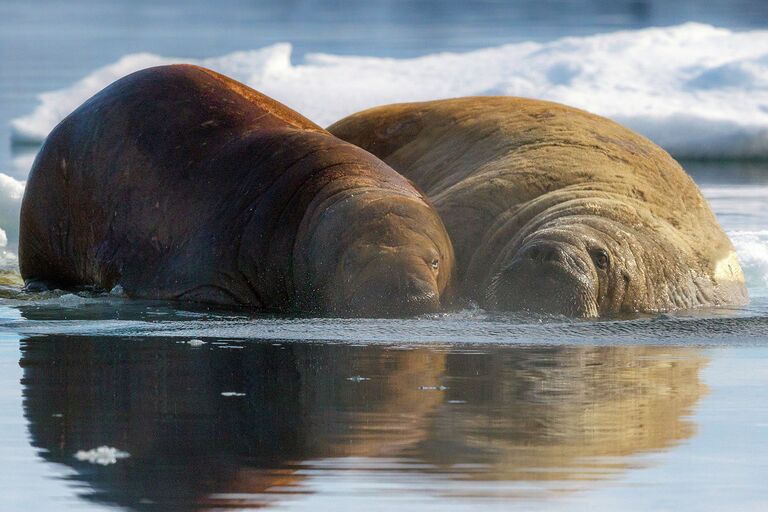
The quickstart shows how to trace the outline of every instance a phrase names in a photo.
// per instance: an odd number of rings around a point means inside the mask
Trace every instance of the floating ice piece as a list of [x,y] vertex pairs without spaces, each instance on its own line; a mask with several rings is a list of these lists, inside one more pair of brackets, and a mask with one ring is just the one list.
[[246,396],[246,394],[244,393],[229,391],[231,392],[223,392],[222,391],[221,396],[228,397],[239,397]]
[[438,386],[419,386],[418,390],[434,390],[443,391],[449,389],[449,388],[445,386],[440,385]]
[[115,464],[119,459],[123,459],[129,457],[129,453],[117,449],[117,448],[105,446],[101,446],[87,451],[81,450],[74,454],[74,457],[80,461],[88,462],[92,464],[105,465]]
[[202,340],[198,339],[192,339],[186,342],[186,343],[191,346],[194,347],[198,347],[203,345],[206,343]]
[[51,299],[51,302],[55,302],[57,306],[64,307],[78,307],[96,302],[95,300],[71,293],[67,293],[55,299]]
[[360,376],[351,376],[353,377],[349,377],[345,380],[356,382],[358,382],[367,381],[371,379],[366,377]]

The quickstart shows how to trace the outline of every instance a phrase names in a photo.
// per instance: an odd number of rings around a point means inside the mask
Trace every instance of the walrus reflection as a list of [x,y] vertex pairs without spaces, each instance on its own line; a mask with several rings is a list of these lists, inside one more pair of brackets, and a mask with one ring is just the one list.
[[[449,355],[446,365],[447,400],[433,413],[428,438],[413,451],[421,458],[442,466],[471,462],[482,465],[471,476],[478,479],[537,480],[603,479],[632,464],[629,455],[666,450],[695,434],[695,426],[690,417],[697,402],[708,390],[698,377],[707,360],[695,349],[672,347],[533,348],[465,358]],[[477,375],[475,386],[452,386]]]
[[[690,414],[705,389],[698,376],[706,360],[693,349],[620,347],[605,348],[509,347],[488,350],[487,354],[451,352],[439,349],[396,350],[383,347],[247,344],[241,349],[220,348],[210,344],[198,349],[172,340],[144,341],[39,337],[22,342],[25,408],[32,442],[47,460],[74,467],[77,479],[91,485],[86,498],[137,509],[155,509],[259,505],[310,491],[305,479],[324,468],[312,461],[364,456],[374,468],[379,458],[428,462],[408,479],[428,483],[433,473],[454,478],[457,491],[469,479],[520,482],[571,479],[582,487],[632,466],[631,454],[668,449],[695,433]],[[131,457],[105,468],[77,462],[72,456],[76,451],[106,444],[129,452]],[[246,393],[244,397],[223,397],[226,391]],[[232,495],[248,496],[235,504]],[[585,465],[596,472],[585,474]]]
[[[171,340],[146,341],[67,337],[39,337],[23,341],[24,405],[32,442],[47,460],[75,467],[79,478],[95,489],[86,498],[138,509],[185,509],[200,505],[225,506],[228,500],[215,495],[238,493],[254,494],[254,504],[269,500],[270,488],[298,486],[304,477],[295,471],[304,460],[350,456],[391,457],[424,439],[428,412],[439,405],[442,391],[422,392],[419,387],[439,387],[445,355],[425,350],[387,350],[337,346],[252,344],[236,350],[209,344],[197,349]],[[103,468],[74,460],[75,452],[103,445],[113,446],[132,454],[115,467]],[[245,396],[221,396],[228,392],[245,393]]]

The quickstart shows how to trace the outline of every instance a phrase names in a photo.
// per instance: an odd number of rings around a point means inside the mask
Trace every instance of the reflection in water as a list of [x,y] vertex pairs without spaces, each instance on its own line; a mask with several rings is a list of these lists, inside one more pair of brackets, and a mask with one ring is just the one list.
[[[706,391],[697,374],[705,362],[694,349],[614,346],[594,348],[547,348],[511,349],[477,356],[449,355],[446,366],[448,393],[445,401],[435,412],[427,441],[416,450],[420,458],[442,465],[475,462],[486,464],[474,478],[517,480],[597,479],[607,476],[630,462],[621,458],[641,452],[662,450],[692,436],[695,426],[687,419],[692,407]],[[467,403],[459,407],[452,405],[458,401]]]
[[[344,463],[338,459],[369,461],[367,467],[407,465],[409,482],[426,482],[435,477],[452,480],[451,494],[458,494],[473,481],[515,482],[600,480],[633,464],[627,455],[666,449],[694,433],[688,415],[705,390],[698,373],[706,361],[694,349],[669,347],[483,347],[483,353],[451,349],[337,345],[218,342],[196,347],[170,339],[135,340],[110,338],[36,337],[21,343],[25,408],[32,440],[45,459],[75,468],[74,480],[88,484],[85,499],[139,509],[262,505],[310,492],[309,480]],[[106,468],[76,461],[74,452],[103,445],[114,446],[132,455]],[[222,396],[229,391],[246,396]]]

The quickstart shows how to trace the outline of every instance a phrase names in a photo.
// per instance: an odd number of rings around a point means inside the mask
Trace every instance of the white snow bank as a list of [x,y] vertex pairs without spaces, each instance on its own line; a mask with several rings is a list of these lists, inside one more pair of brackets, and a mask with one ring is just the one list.
[[768,230],[756,230],[752,231],[742,231],[730,232],[729,235],[735,247],[745,274],[745,280],[750,288],[768,288]]
[[703,186],[701,190],[733,243],[744,271],[747,284],[753,295],[763,295],[768,292],[768,208],[768,186],[744,185],[720,185],[716,186]]
[[41,142],[56,123],[94,93],[122,76],[142,68],[176,62],[191,62],[215,69],[276,98],[324,126],[355,111],[385,103],[422,100],[469,95],[511,95],[548,99],[580,107],[615,119],[640,131],[678,156],[743,157],[768,156],[768,31],[735,32],[700,24],[690,23],[672,27],[627,31],[584,37],[570,37],[547,43],[525,42],[461,53],[443,53],[408,59],[339,56],[323,54],[307,54],[304,64],[291,64],[291,45],[285,44],[203,60],[168,58],[150,54],[132,54],[98,70],[68,88],[43,94],[37,108],[30,114],[12,121],[15,140]]
[[16,253],[7,249],[8,241],[8,237],[7,233],[4,229],[0,228],[0,271],[7,270],[16,270],[18,266],[18,257]]
[[24,192],[26,183],[18,180],[4,173],[0,173],[0,202],[6,203],[4,202],[13,201],[20,202]]
[[3,173],[0,173],[0,270],[15,269],[18,264],[18,259],[16,254],[13,249],[8,248],[9,239],[15,244],[18,237],[19,213],[21,199],[23,195],[26,183],[15,179]]

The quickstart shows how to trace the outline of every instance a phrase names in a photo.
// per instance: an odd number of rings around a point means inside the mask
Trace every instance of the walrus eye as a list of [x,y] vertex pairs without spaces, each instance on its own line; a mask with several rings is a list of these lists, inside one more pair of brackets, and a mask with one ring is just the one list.
[[439,267],[439,260],[438,258],[434,258],[431,262],[431,267],[433,270],[437,270]]
[[598,268],[603,270],[608,267],[609,261],[608,254],[603,250],[598,250],[593,253],[592,257],[595,264]]

